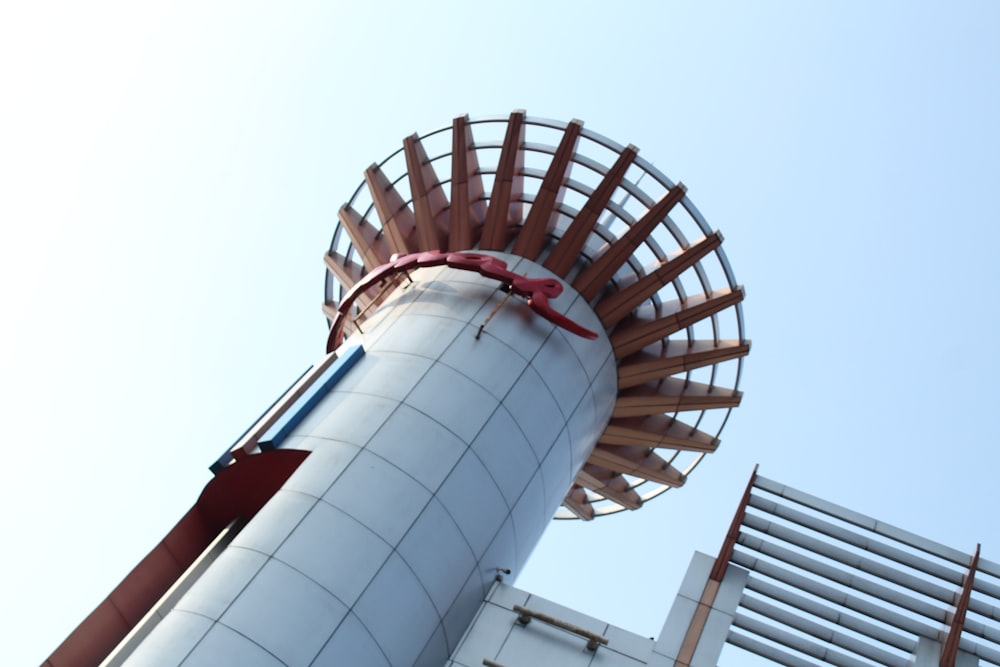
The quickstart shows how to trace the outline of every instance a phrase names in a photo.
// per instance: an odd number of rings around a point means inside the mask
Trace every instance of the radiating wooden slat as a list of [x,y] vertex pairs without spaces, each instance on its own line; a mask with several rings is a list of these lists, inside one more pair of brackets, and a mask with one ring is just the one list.
[[670,377],[653,384],[646,384],[623,390],[619,392],[613,413],[613,418],[636,417],[678,411],[700,410],[737,407],[741,403],[742,392],[722,387],[713,387],[707,384]]
[[654,228],[664,220],[674,206],[683,199],[686,193],[686,186],[678,182],[624,234],[579,275],[572,286],[588,300],[593,299],[628,259],[636,248],[651,234]]
[[684,340],[672,341],[657,354],[643,350],[628,357],[618,365],[618,386],[620,390],[643,384],[679,373],[746,356],[750,348],[750,342],[741,343],[737,340],[721,340],[718,344],[710,340],[701,340],[690,343]]
[[607,172],[599,185],[592,193],[587,202],[545,260],[544,266],[561,277],[565,277],[576,262],[601,213],[607,206],[616,188],[621,184],[629,167],[636,157],[639,149],[630,144],[619,156],[614,165]]
[[562,505],[580,519],[586,521],[594,519],[594,507],[587,498],[584,489],[574,485],[563,499]]
[[364,267],[357,264],[338,253],[332,252],[328,252],[324,257],[324,261],[328,269],[339,282],[348,290],[365,275],[365,271]]
[[643,447],[622,445],[616,446],[598,445],[589,456],[588,462],[616,472],[627,474],[673,487],[683,486],[686,477],[667,461],[648,448]]
[[718,439],[677,420],[660,414],[647,417],[612,419],[599,439],[599,443],[607,445],[632,445],[644,447],[667,448],[685,451],[712,452],[716,449],[719,443]]
[[640,350],[653,342],[670,335],[742,301],[745,293],[740,285],[735,289],[728,288],[714,291],[709,298],[704,295],[691,296],[682,304],[678,300],[663,304],[661,317],[654,319],[635,317],[626,320],[616,328],[611,338],[616,358],[620,359]]
[[403,255],[416,251],[416,243],[414,237],[415,223],[413,213],[406,205],[404,200],[378,165],[374,164],[365,171],[365,178],[383,228],[384,233],[392,252]]
[[512,113],[509,119],[506,135],[502,147],[482,234],[480,241],[480,250],[504,250],[510,237],[509,225],[513,222],[520,222],[522,205],[520,200],[523,188],[523,169],[524,155],[523,148],[525,128],[523,109]]
[[628,286],[620,286],[617,292],[612,293],[601,299],[594,310],[606,327],[611,327],[622,319],[644,300],[650,297],[685,271],[721,245],[723,239],[719,232],[714,232],[688,247],[673,254],[656,269]]
[[439,250],[445,247],[447,225],[442,226],[439,221],[439,215],[448,208],[448,200],[418,136],[414,134],[404,140],[404,148],[414,212],[417,246],[420,251]]
[[484,189],[479,170],[477,155],[473,147],[473,136],[467,115],[453,119],[452,146],[452,174],[449,219],[448,250],[453,252],[472,249],[478,242],[486,212],[486,204],[483,200]]
[[563,183],[568,177],[572,158],[575,153],[583,123],[574,119],[567,125],[562,139],[555,153],[525,221],[512,249],[513,253],[535,261],[543,249],[547,236],[554,227],[557,218],[556,209],[562,200],[564,191]]
[[[742,286],[659,303],[697,268],[699,278],[705,278],[698,263],[717,251],[723,238],[716,231],[642,270],[629,271],[639,258],[629,259],[637,249],[646,262],[650,255],[642,245],[651,234],[662,232],[672,207],[685,202],[685,187],[680,182],[656,202],[639,195],[649,209],[634,221],[617,196],[635,166],[637,149],[632,145],[618,153],[612,167],[578,151],[583,135],[580,121],[567,124],[546,170],[523,168],[528,150],[553,151],[524,141],[535,129],[520,110],[504,121],[473,127],[466,117],[453,119],[452,153],[434,161],[434,165],[452,163],[450,192],[441,186],[447,175],[437,173],[427,154],[434,144],[430,138],[426,150],[417,134],[403,140],[407,172],[394,186],[376,164],[364,175],[379,219],[370,213],[368,222],[348,205],[339,213],[353,246],[347,251],[343,236],[325,262],[332,274],[346,289],[358,284],[364,273],[386,263],[392,254],[435,250],[505,250],[510,242],[514,253],[536,261],[545,256],[546,267],[573,282],[593,306],[611,337],[618,365],[619,396],[611,419],[564,501],[568,510],[586,520],[601,514],[604,501],[612,511],[641,505],[640,488],[631,488],[640,479],[672,487],[684,484],[684,473],[670,465],[672,449],[708,453],[718,447],[718,439],[668,416],[664,412],[716,408],[726,409],[739,403],[741,393],[683,381],[675,375],[745,356],[749,349],[748,341],[688,341],[721,312],[726,325],[735,312],[722,312],[743,299]],[[339,317],[336,303],[326,302],[324,312],[351,327],[368,330],[364,319],[394,288],[395,277],[362,295],[346,317]],[[580,185],[568,179],[583,165],[592,165],[601,181],[568,227],[561,201]],[[494,152],[485,160],[488,175],[481,176],[478,150],[500,151],[491,192],[484,194],[483,179],[491,180]],[[629,227],[616,239],[602,226],[603,216],[619,215]],[[473,140],[489,127],[506,131],[502,145],[491,139],[477,146]],[[430,253],[420,260],[426,265],[444,260]],[[554,225],[565,231],[561,239],[552,242]],[[533,183],[529,197],[522,191],[526,177]],[[720,334],[715,328],[704,337]],[[368,303],[371,311],[358,313]]]
[[576,484],[595,492],[629,509],[638,509],[642,503],[641,499],[624,478],[619,474],[588,463],[577,475]]
[[355,210],[345,203],[338,212],[338,216],[344,228],[347,232],[355,249],[361,254],[367,272],[389,261],[391,251],[383,234],[366,220]]
[[[955,611],[951,621],[949,631],[941,653],[940,667],[955,667],[966,619],[980,557],[981,544],[977,544],[976,549],[971,559],[968,572],[965,576],[961,592],[955,604]],[[973,660],[962,659],[962,664],[972,664]]]

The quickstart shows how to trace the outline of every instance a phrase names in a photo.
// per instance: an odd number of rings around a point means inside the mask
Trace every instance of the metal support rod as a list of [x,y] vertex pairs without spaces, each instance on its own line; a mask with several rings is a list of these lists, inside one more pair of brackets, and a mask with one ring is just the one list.
[[485,327],[512,295],[512,286],[509,284],[502,284],[499,289],[505,292],[505,296],[501,300],[495,307],[480,326],[475,336],[475,340],[479,340]]
[[588,640],[587,647],[589,651],[596,651],[599,645],[607,645],[609,641],[606,637],[596,634],[567,622],[555,618],[539,612],[534,611],[518,605],[514,605],[513,610],[519,614],[517,622],[523,625],[527,625],[532,618],[579,635]]

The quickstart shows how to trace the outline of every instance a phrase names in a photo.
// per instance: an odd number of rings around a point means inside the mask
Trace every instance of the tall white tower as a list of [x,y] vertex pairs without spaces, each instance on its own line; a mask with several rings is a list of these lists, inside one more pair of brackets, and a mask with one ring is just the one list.
[[708,227],[679,184],[673,183],[627,148],[572,123],[534,119],[516,111],[507,118],[456,119],[450,127],[404,140],[402,149],[365,171],[365,182],[342,208],[329,252],[326,311],[331,327],[327,352],[212,468],[216,476],[180,523],[50,658],[46,665],[279,665],[438,666],[446,661],[496,577],[519,572],[553,515],[585,519],[631,508],[683,482],[704,454],[714,450],[730,409],[738,405],[741,362],[748,351],[740,307],[743,295],[720,247],[722,236]]

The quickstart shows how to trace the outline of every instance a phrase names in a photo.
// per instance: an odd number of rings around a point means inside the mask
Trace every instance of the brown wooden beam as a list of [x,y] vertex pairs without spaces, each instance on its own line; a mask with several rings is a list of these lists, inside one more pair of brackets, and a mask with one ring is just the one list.
[[742,357],[749,353],[750,342],[741,343],[737,340],[722,340],[717,343],[711,340],[699,340],[689,343],[685,340],[675,340],[660,349],[659,354],[647,351],[651,346],[624,359],[618,366],[618,386],[620,390],[654,381],[680,373]]
[[627,286],[619,286],[619,290],[602,298],[595,308],[596,313],[606,327],[611,327],[625,317],[637,306],[674,280],[683,272],[691,267],[722,244],[722,236],[717,231],[684,249],[672,254],[653,271]]
[[354,247],[362,257],[366,270],[370,271],[387,262],[392,253],[384,237],[379,230],[364,219],[356,210],[345,204],[338,212],[339,219],[351,240]]
[[523,173],[524,154],[523,147],[525,130],[523,109],[512,113],[508,122],[507,132],[502,147],[480,243],[480,250],[504,250],[510,237],[510,225],[521,221],[522,204],[520,200],[523,193]]
[[373,199],[375,207],[382,224],[384,234],[393,253],[405,255],[416,250],[416,242],[414,238],[415,223],[413,212],[407,207],[403,198],[378,165],[373,164],[365,172],[366,183]]
[[572,286],[588,300],[594,299],[619,269],[629,258],[635,250],[667,216],[672,208],[683,199],[687,191],[686,186],[679,182],[671,189],[615,242],[576,278]]
[[723,543],[709,576],[712,581],[721,582],[724,576],[736,544],[750,498],[752,489],[756,480],[758,467],[755,465],[752,473]]
[[940,667],[955,667],[959,646],[971,595],[975,576],[978,566],[981,545],[977,544],[976,549],[971,559],[969,570],[965,577],[962,591],[959,598],[949,631],[948,636],[942,648],[941,658],[939,663]]
[[595,492],[629,509],[635,510],[642,506],[642,501],[638,494],[631,487],[627,481],[619,474],[592,464],[586,464],[582,470],[577,474],[576,484]]
[[601,182],[591,194],[586,203],[546,259],[544,267],[564,278],[576,263],[587,240],[598,220],[599,216],[606,208],[617,187],[621,184],[629,167],[636,157],[639,149],[630,144],[619,156],[615,163],[607,172]]
[[667,461],[648,448],[633,446],[615,446],[597,445],[588,458],[588,462],[620,473],[632,475],[640,478],[674,487],[681,487],[685,481],[685,476]]
[[448,209],[448,200],[418,136],[414,134],[404,140],[404,149],[411,193],[413,200],[417,247],[420,251],[439,250],[445,247],[447,225],[440,225],[439,216]]
[[452,174],[449,219],[448,250],[452,252],[470,250],[478,243],[486,210],[486,204],[483,198],[484,190],[470,124],[467,115],[453,119],[452,144]]
[[592,504],[587,498],[584,489],[574,484],[563,500],[562,505],[580,519],[586,521],[593,520],[595,512]]
[[533,260],[537,259],[545,244],[547,235],[553,230],[558,216],[556,209],[562,200],[565,189],[564,183],[568,176],[583,124],[580,120],[573,120],[567,125],[562,139],[555,153],[525,221],[512,249],[512,253]]
[[644,447],[665,448],[686,451],[711,452],[717,448],[719,443],[718,439],[677,420],[659,414],[646,417],[636,417],[612,419],[599,439],[599,444],[612,445],[632,445]]
[[611,336],[616,358],[621,359],[641,350],[648,345],[696,323],[742,301],[744,297],[744,289],[740,286],[735,289],[728,288],[714,291],[711,295],[699,295],[690,297],[684,302],[676,301],[664,303],[661,309],[662,315],[654,319],[645,318],[640,316],[631,318],[619,325]]
[[613,418],[637,417],[668,412],[702,410],[737,407],[741,403],[742,392],[735,390],[687,380],[680,378],[668,377],[656,383],[637,386],[619,392],[613,413]]

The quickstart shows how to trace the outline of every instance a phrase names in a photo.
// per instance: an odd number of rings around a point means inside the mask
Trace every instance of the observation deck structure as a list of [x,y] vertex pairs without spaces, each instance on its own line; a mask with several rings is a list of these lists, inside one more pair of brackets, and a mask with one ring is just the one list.
[[[634,145],[623,146],[583,127],[582,121],[561,122],[531,117],[517,110],[508,117],[455,118],[452,125],[424,135],[406,137],[401,148],[365,171],[365,179],[341,210],[328,255],[325,313],[332,322],[342,315],[337,306],[364,275],[398,255],[442,249],[449,252],[480,251],[529,260],[570,285],[592,307],[614,350],[618,390],[612,418],[565,498],[559,517],[584,519],[632,508],[684,482],[703,457],[718,447],[720,433],[732,409],[739,404],[742,361],[749,351],[740,304],[744,296],[721,246],[724,237],[708,225],[680,182],[674,183],[643,158]],[[374,303],[385,297],[387,289],[363,291],[345,327],[360,330]]]
[[659,493],[683,485],[694,466],[719,445],[718,434],[738,402],[742,361],[748,350],[741,310],[743,294],[721,249],[722,236],[709,228],[679,183],[673,183],[627,147],[571,123],[534,119],[517,110],[508,117],[454,120],[450,127],[404,140],[402,148],[366,170],[364,182],[340,211],[328,253],[324,311],[331,325],[325,354],[210,467],[216,475],[183,519],[48,659],[48,667],[115,665],[353,665],[401,667],[441,665],[455,649],[496,578],[519,573],[552,516],[586,519],[638,507]]

